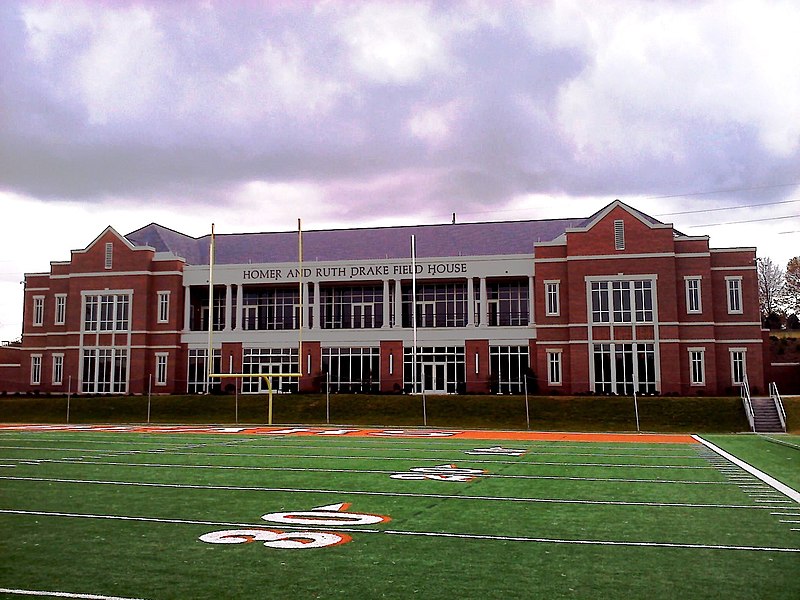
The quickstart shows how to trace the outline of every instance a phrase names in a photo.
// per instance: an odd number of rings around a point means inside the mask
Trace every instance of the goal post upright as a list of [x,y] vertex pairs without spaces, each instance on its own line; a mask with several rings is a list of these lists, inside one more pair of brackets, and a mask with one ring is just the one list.
[[273,394],[272,377],[298,378],[298,388],[299,382],[302,377],[302,330],[304,321],[303,314],[304,313],[302,267],[303,257],[301,220],[298,218],[298,255],[299,303],[300,313],[298,323],[298,373],[214,373],[213,356],[213,334],[214,312],[213,275],[215,260],[215,225],[211,224],[211,237],[209,251],[209,309],[208,332],[207,367],[207,394],[210,394],[211,379],[233,379],[260,378],[266,382],[268,390],[268,425],[272,425],[273,417]]

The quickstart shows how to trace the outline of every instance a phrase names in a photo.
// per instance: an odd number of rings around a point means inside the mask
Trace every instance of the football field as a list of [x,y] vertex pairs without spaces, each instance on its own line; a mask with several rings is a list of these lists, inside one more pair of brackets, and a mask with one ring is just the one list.
[[442,430],[274,428],[5,427],[0,428],[0,597],[134,598],[147,600],[213,598],[722,598],[800,599],[800,506],[797,493],[703,438],[689,436],[557,434]]

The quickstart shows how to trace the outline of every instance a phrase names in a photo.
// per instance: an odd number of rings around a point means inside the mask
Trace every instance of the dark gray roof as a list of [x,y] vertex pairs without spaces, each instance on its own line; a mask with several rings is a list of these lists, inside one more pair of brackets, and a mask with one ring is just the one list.
[[[529,221],[517,221],[321,230],[303,231],[303,252],[305,261],[332,261],[396,259],[410,257],[410,236],[415,235],[418,258],[463,256],[532,254],[534,243],[550,241],[563,234],[567,228],[583,226],[588,220],[582,218]],[[283,232],[216,234],[216,264],[234,264],[296,262],[298,258],[297,231]],[[194,238],[153,223],[126,235],[127,239],[136,246],[152,246],[157,252],[171,252],[183,258],[191,265],[203,265],[209,262],[210,235]]]

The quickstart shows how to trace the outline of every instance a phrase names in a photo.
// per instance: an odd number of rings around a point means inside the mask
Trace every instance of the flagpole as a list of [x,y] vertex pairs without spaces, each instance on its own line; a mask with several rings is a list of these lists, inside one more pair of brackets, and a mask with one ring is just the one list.
[[416,280],[416,252],[415,235],[411,235],[411,249],[412,271],[412,330],[413,334],[412,359],[412,394],[417,392],[417,317]]
[[207,393],[211,393],[211,374],[214,372],[213,367],[213,355],[212,338],[214,314],[214,299],[213,276],[215,257],[215,240],[214,223],[211,224],[211,236],[209,250],[209,303],[208,326],[207,372]]

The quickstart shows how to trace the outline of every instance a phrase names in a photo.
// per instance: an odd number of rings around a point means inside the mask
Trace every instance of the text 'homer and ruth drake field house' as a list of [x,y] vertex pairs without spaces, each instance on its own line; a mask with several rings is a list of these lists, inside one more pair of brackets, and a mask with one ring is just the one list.
[[123,237],[110,226],[84,249],[72,251],[70,261],[51,263],[50,272],[25,274],[23,342],[2,348],[0,359],[0,392],[112,394],[199,393],[216,390],[261,393],[268,389],[265,377],[209,379],[207,373],[294,374],[270,379],[274,391],[297,391],[473,393],[627,394],[721,395],[735,393],[746,378],[754,391],[765,389],[765,335],[760,323],[755,248],[710,248],[708,236],[689,236],[617,200],[588,218],[467,223],[371,228],[210,235],[194,238],[153,223]]

